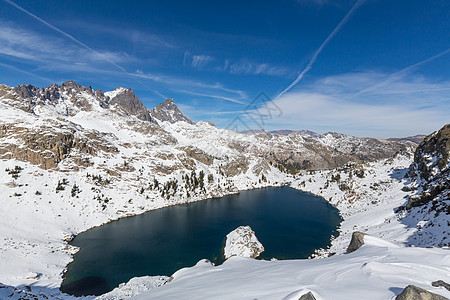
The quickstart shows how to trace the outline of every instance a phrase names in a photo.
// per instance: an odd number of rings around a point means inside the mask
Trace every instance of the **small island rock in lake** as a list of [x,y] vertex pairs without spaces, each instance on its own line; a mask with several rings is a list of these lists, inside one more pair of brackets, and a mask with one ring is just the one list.
[[259,256],[264,250],[264,248],[257,238],[254,231],[252,230],[250,226],[240,226],[232,231],[226,236],[226,240],[224,250],[224,255],[227,260],[230,256],[235,256],[255,258]]

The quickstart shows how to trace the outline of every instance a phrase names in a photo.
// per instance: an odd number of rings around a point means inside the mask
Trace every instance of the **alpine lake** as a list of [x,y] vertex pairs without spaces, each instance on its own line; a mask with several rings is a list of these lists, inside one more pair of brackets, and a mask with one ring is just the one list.
[[257,237],[266,250],[257,258],[267,260],[274,258],[279,260],[308,258],[317,248],[324,248],[330,245],[330,238],[337,235],[337,228],[342,220],[337,209],[320,197],[285,186],[242,191],[237,194],[158,209],[139,215],[122,219],[91,229],[79,234],[72,240],[71,244],[81,248],[67,268],[60,291],[77,296],[86,295],[99,295],[107,292],[134,277],[143,276],[165,275],[169,276],[181,268],[193,266],[201,259],[208,259],[216,265],[224,263],[223,248],[227,234],[241,225],[249,225],[255,232]]

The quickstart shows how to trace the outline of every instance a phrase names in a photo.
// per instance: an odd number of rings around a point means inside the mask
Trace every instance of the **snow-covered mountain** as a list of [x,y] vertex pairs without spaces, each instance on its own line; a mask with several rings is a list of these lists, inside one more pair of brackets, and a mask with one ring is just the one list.
[[[118,88],[108,93],[68,82],[39,89],[28,84],[15,87],[0,85],[0,190],[2,194],[2,208],[0,212],[0,282],[11,287],[32,285],[35,290],[65,298],[58,290],[64,270],[77,250],[66,243],[77,233],[119,218],[174,204],[190,202],[237,192],[241,190],[290,183],[292,187],[313,192],[320,195],[339,208],[344,218],[340,236],[326,252],[341,253],[353,230],[367,230],[372,234],[400,245],[437,245],[442,242],[444,235],[437,236],[434,228],[425,236],[419,235],[420,220],[434,220],[436,211],[429,210],[413,214],[419,207],[413,207],[410,214],[403,210],[393,213],[394,209],[406,203],[403,197],[431,189],[438,181],[437,174],[446,174],[448,187],[448,148],[424,146],[435,142],[440,145],[442,138],[426,138],[419,148],[421,157],[436,157],[429,160],[438,166],[439,171],[433,166],[426,182],[417,152],[409,173],[417,179],[405,187],[418,191],[401,190],[407,183],[403,178],[417,144],[415,139],[380,140],[354,137],[336,133],[318,134],[306,131],[254,132],[244,134],[218,128],[207,122],[194,123],[182,114],[171,98],[149,111],[130,89]],[[439,190],[439,195],[447,195],[441,203],[448,205],[448,190]],[[448,211],[441,211],[440,220],[444,220]],[[443,156],[447,157],[447,165],[441,163]],[[440,231],[448,232],[448,224]],[[417,219],[407,219],[414,214]]]

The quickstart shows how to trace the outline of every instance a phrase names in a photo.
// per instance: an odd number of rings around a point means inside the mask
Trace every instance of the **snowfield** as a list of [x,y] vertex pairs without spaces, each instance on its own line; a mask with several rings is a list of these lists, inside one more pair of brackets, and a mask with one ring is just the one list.
[[325,259],[272,261],[261,261],[248,258],[232,257],[219,266],[213,266],[207,262],[201,261],[194,267],[180,270],[173,275],[174,280],[163,286],[132,298],[137,300],[152,299],[282,299],[298,300],[301,295],[311,291],[316,299],[340,299],[344,300],[353,299],[394,299],[408,284],[413,284],[444,296],[450,297],[450,292],[442,288],[433,288],[430,283],[441,278],[447,278],[450,271],[450,251],[442,249],[405,248],[394,245],[374,237],[365,236],[366,244],[353,253],[333,256]]

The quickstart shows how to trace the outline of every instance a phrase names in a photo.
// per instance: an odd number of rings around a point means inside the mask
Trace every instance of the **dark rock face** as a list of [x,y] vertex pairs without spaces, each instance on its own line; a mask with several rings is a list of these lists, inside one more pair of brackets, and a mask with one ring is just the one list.
[[[74,153],[73,159],[78,166],[85,165],[89,165],[89,162],[82,158],[77,153],[93,155],[100,151],[107,153],[117,153],[118,149],[106,140],[104,136],[98,132],[87,132],[82,135],[77,135],[77,128],[66,126],[56,122],[52,122],[46,126],[42,126],[32,129],[22,127],[18,124],[0,125],[0,138],[9,137],[13,137],[23,142],[21,143],[13,143],[0,146],[0,159],[15,159],[23,161],[27,161],[34,165],[38,165],[44,169],[49,169],[54,168],[64,159]],[[41,132],[46,132],[45,136]]]
[[430,292],[426,290],[413,285],[408,285],[402,292],[401,294],[397,295],[395,299],[398,300],[448,300],[447,298],[437,294],[433,293]]
[[428,203],[434,201],[441,206],[440,210],[450,214],[450,207],[443,202],[450,199],[450,165],[449,161],[450,153],[450,123],[439,130],[426,137],[416,150],[414,157],[414,161],[411,165],[408,171],[407,176],[416,181],[417,185],[421,188],[418,194],[410,197],[406,207],[409,209],[413,207],[420,206]]
[[32,98],[39,90],[39,88],[29,85],[22,84],[22,85],[15,87],[14,90],[17,93],[22,97],[25,98]]
[[440,280],[432,282],[432,286],[437,287],[443,287],[449,291],[450,291],[450,284],[447,283],[442,280]]
[[151,117],[160,121],[166,121],[173,124],[174,123],[183,121],[191,124],[195,124],[190,119],[183,115],[174,102],[172,98],[169,98],[151,110],[150,113]]
[[346,253],[350,253],[353,252],[361,247],[364,243],[364,238],[365,234],[360,232],[353,232],[351,241],[346,251]]
[[305,294],[300,297],[299,300],[316,300],[316,299],[312,293],[310,292],[309,292]]
[[141,120],[146,121],[150,121],[151,119],[149,112],[138,97],[135,94],[132,89],[123,89],[123,91],[117,94],[117,95],[110,99],[109,104],[113,105],[115,104],[119,106],[125,112],[130,115],[134,115]]

